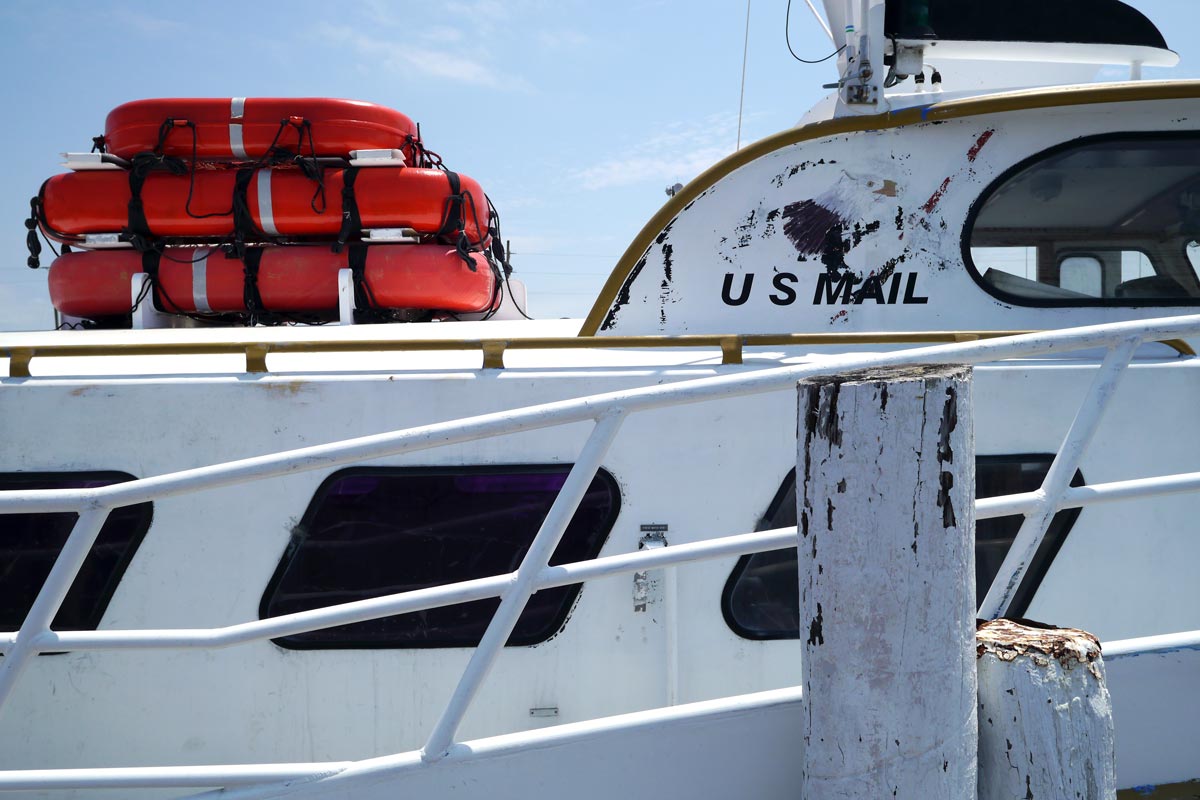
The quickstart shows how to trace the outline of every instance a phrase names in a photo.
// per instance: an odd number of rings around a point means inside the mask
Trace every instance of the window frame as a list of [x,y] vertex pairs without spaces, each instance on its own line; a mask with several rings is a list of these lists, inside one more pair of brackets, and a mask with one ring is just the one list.
[[[372,467],[358,466],[337,470],[326,477],[312,494],[303,516],[293,528],[259,603],[259,620],[277,618],[268,614],[269,607],[302,540],[298,539],[297,532],[310,526],[331,486],[345,478],[387,476],[432,476],[475,477],[491,475],[538,475],[565,470],[564,478],[574,466],[570,463],[389,466]],[[469,642],[447,642],[442,640],[398,641],[360,640],[349,638],[334,642],[296,641],[294,637],[305,634],[294,634],[271,639],[272,643],[284,650],[313,651],[338,650],[387,650],[472,649],[477,645]],[[549,633],[533,642],[510,642],[506,642],[505,647],[537,647],[561,634],[581,597],[583,582],[554,588],[567,591],[567,596],[547,627]],[[602,525],[604,532],[597,539],[593,552],[584,558],[591,559],[597,557],[612,534],[620,514],[623,499],[620,484],[608,470],[599,467],[593,480],[601,480],[606,486],[612,499],[612,506]],[[442,586],[474,579],[463,578],[438,585]],[[322,608],[332,604],[313,607]]]
[[[1061,509],[1052,519],[1046,535],[1033,558],[1005,613],[1009,617],[1023,617],[1047,574],[1077,522],[1082,508]],[[757,553],[750,553],[739,557],[724,584],[720,602],[722,615],[728,628],[740,638],[755,641],[791,640],[799,638],[799,628],[795,633],[780,631],[763,632],[746,628],[735,618],[732,603],[734,590]],[[754,531],[770,530],[769,520],[775,518],[783,504],[796,487],[796,471],[794,467],[786,473]],[[1048,469],[1055,456],[1051,453],[1017,453],[1019,454],[976,455],[976,470],[981,460],[993,464],[1004,464],[1045,461]],[[1074,487],[1086,485],[1082,470],[1077,470],[1070,485]],[[1054,521],[1060,514],[1063,521],[1060,531],[1054,531]]]
[[[113,514],[128,507],[138,514],[126,547],[121,553],[108,576],[89,617],[85,624],[63,628],[57,627],[52,619],[51,629],[58,631],[97,631],[115,594],[136,554],[153,524],[154,506],[152,501],[111,509],[98,535],[64,597],[64,605],[93,554],[105,527],[111,524]],[[137,480],[137,476],[118,470],[85,470],[51,471],[42,470],[29,472],[15,471],[0,473],[0,484],[15,479],[28,484],[43,484],[70,479],[88,481],[107,481],[106,486]],[[27,516],[74,514],[78,520],[78,512],[28,512]],[[72,528],[63,543],[64,547],[76,525],[72,522]],[[61,557],[62,546],[53,561]],[[25,610],[23,620],[28,618],[29,609]],[[42,655],[57,655],[60,650]],[[63,612],[61,606],[54,617]],[[21,487],[9,487],[4,490],[13,490]]]
[[[1200,149],[1200,131],[1131,131],[1127,132],[1114,132],[1077,138],[1045,149],[1022,160],[1005,170],[987,186],[973,201],[967,215],[960,238],[961,253],[967,272],[978,286],[995,299],[1014,306],[1038,308],[1124,308],[1191,307],[1200,306],[1200,297],[1148,299],[1142,298],[1123,299],[1117,298],[1046,298],[1024,297],[1004,292],[987,281],[977,267],[971,254],[973,233],[977,219],[989,199],[1016,176],[1028,168],[1066,152],[1112,141],[1193,141]],[[1122,249],[1116,240],[1105,249]],[[1184,263],[1190,264],[1187,258],[1185,244]],[[1141,250],[1130,245],[1127,250]]]

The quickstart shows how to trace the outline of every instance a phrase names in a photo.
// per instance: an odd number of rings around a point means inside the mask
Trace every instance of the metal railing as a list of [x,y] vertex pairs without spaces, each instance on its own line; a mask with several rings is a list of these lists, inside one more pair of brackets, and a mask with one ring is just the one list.
[[[1039,490],[976,501],[979,518],[1022,513],[1026,518],[980,611],[991,618],[1005,610],[1054,514],[1063,508],[1200,489],[1200,472],[1069,488],[1069,483],[1137,347],[1144,342],[1200,335],[1200,315],[1083,328],[874,354],[848,354],[808,364],[604,393],[250,458],[97,488],[0,491],[0,513],[78,512],[78,520],[19,631],[0,633],[0,709],[35,654],[47,651],[224,647],[490,597],[501,597],[501,603],[420,753],[421,762],[437,762],[448,753],[462,719],[509,636],[530,595],[539,590],[619,574],[796,546],[795,527],[646,550],[551,567],[547,563],[625,418],[631,414],[665,407],[789,389],[800,380],[834,374],[919,364],[974,364],[1102,347],[1108,352]],[[380,597],[218,628],[57,632],[49,626],[112,508],[302,471],[326,468],[485,438],[589,421],[595,425],[519,568],[513,573]],[[0,790],[100,787],[179,787],[234,786],[337,774],[354,762],[334,763],[0,771]],[[1147,640],[1149,648],[1200,644],[1200,632]]]
[[[654,349],[659,348],[719,348],[723,364],[741,364],[745,347],[780,346],[835,346],[925,344],[969,341],[1016,335],[1032,331],[918,331],[879,333],[749,334],[538,337],[417,339],[348,337],[342,338],[267,339],[261,336],[223,337],[219,340],[190,341],[186,340],[138,342],[43,342],[36,344],[0,344],[0,356],[9,358],[9,378],[31,377],[32,359],[76,358],[80,357],[242,355],[247,373],[268,373],[267,356],[274,354],[306,354],[372,352],[482,352],[482,368],[504,368],[506,351],[524,350]],[[1176,340],[1164,343],[1186,355],[1195,354],[1186,343]]]
[[[267,340],[261,336],[224,336],[217,340],[192,341],[183,340],[140,342],[43,342],[35,344],[0,344],[0,357],[7,357],[9,378],[31,377],[31,363],[35,359],[101,357],[235,355],[243,357],[245,373],[268,373],[267,356],[276,355],[381,352],[417,353],[457,351],[461,352],[480,351],[483,368],[505,368],[505,353],[518,350],[553,350],[719,348],[723,364],[743,364],[744,348],[780,346],[853,346],[951,343],[1015,336],[1036,331],[980,331],[935,331],[787,334],[715,334],[606,336],[413,339],[352,337],[340,338]],[[1162,342],[1183,355],[1196,355],[1190,344],[1178,338]]]

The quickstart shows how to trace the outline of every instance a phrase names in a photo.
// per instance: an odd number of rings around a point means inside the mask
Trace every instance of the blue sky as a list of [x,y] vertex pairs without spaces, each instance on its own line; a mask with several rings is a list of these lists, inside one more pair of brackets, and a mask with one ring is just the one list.
[[[8,113],[0,132],[4,164],[0,195],[0,330],[47,328],[54,321],[45,289],[45,272],[26,269],[23,220],[42,181],[61,169],[59,152],[88,150],[110,108],[132,99],[175,96],[331,96],[368,100],[401,110],[419,122],[426,142],[452,168],[478,179],[501,211],[504,236],[513,242],[515,273],[529,284],[531,312],[540,317],[582,316],[627,243],[665,200],[664,186],[686,181],[735,148],[746,6],[741,0],[655,0],[600,3],[577,0],[393,0],[187,3],[6,0],[0,6],[0,54],[7,77],[1,89]],[[752,141],[792,125],[825,93],[819,86],[835,78],[832,65],[802,65],[789,56],[783,37],[786,0],[752,0],[742,142]],[[1176,77],[1200,76],[1200,52],[1192,44],[1200,14],[1195,0],[1133,0],[1161,29],[1183,60]],[[802,56],[825,56],[831,47],[801,0],[793,0],[792,45]]]

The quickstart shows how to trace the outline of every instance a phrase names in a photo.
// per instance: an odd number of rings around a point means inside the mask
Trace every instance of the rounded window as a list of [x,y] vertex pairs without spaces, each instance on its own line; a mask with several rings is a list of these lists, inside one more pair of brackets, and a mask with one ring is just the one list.
[[1110,305],[1200,305],[1200,273],[1197,269],[1200,234],[1200,136],[1127,135],[1086,139],[1042,153],[1010,170],[981,195],[968,222],[964,257],[974,275],[991,294],[1018,305],[1081,306]]

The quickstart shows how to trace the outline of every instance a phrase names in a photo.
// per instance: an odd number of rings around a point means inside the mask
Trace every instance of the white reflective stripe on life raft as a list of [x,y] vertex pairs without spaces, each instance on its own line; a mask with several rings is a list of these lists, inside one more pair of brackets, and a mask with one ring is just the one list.
[[268,169],[263,169],[256,172],[257,190],[257,196],[259,208],[259,223],[266,234],[278,236],[279,232],[274,224],[271,185],[272,170]]
[[241,123],[235,121],[243,119],[245,108],[246,97],[236,97],[231,99],[229,134],[231,152],[236,158],[245,159],[249,158],[244,148],[243,131]]
[[202,313],[211,313],[212,311],[207,299],[207,264],[211,249],[202,249],[197,251],[197,257],[192,263],[192,295],[195,311]]

